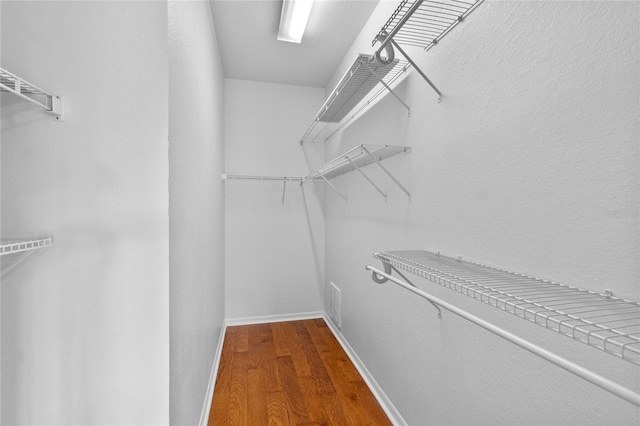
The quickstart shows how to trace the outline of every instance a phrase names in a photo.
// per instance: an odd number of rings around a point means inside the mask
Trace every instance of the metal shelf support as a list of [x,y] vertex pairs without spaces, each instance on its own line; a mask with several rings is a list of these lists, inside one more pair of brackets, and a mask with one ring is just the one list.
[[370,164],[376,163],[410,198],[410,194],[390,172],[381,164],[381,160],[385,159],[403,152],[406,152],[411,148],[407,146],[387,145],[367,145],[361,144],[320,167],[302,179],[302,183],[311,180],[322,180],[326,182],[347,202],[347,197],[341,193],[328,180],[346,173],[356,170],[384,197],[386,202],[387,195],[375,182],[360,169]]
[[411,199],[411,194],[382,164],[381,163],[381,162],[377,157],[373,156],[371,152],[363,145],[362,148],[376,163],[392,180],[408,197],[410,201]]

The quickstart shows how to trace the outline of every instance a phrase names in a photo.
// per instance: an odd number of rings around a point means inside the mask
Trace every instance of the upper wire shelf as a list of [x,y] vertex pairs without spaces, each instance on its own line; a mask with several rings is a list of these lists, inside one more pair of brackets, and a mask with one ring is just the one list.
[[388,38],[394,40],[397,44],[420,47],[427,51],[431,48],[480,5],[485,0],[403,0],[376,36],[372,42],[372,47],[377,42]]
[[1,275],[4,275],[24,261],[29,256],[35,252],[35,250],[46,247],[51,246],[53,239],[50,237],[42,237],[44,238],[18,240],[4,241],[0,242],[0,265]]
[[[395,58],[388,63],[377,62],[373,55],[360,54],[356,59],[329,96],[316,115],[314,120],[300,140],[301,144],[306,141],[324,142],[330,138],[340,129],[350,121],[382,94],[391,88],[407,70],[409,66],[409,62]],[[343,121],[351,113],[350,117],[338,127],[330,125]],[[398,98],[401,103],[408,109],[407,105]],[[391,91],[393,95],[398,97]]]
[[596,292],[523,275],[509,271],[449,257],[426,251],[393,251],[373,253],[373,257],[392,267],[406,271],[446,287],[566,336],[640,366],[640,303],[600,294]]
[[63,108],[62,99],[58,96],[52,95],[19,77],[0,67],[0,92],[8,92],[37,105],[45,109],[50,114],[58,120],[62,120]]

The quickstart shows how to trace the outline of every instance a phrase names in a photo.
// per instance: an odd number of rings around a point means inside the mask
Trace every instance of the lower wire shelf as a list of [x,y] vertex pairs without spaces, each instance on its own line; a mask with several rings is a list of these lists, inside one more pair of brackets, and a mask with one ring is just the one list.
[[3,276],[16,267],[37,250],[52,245],[53,241],[53,237],[42,237],[40,238],[36,238],[16,240],[4,240],[0,242],[0,267],[1,275]]
[[592,291],[565,285],[504,270],[425,251],[412,251],[394,251],[373,253],[373,257],[383,262],[386,272],[390,273],[392,268],[402,270],[416,275],[561,334],[640,366],[640,303],[605,295]]

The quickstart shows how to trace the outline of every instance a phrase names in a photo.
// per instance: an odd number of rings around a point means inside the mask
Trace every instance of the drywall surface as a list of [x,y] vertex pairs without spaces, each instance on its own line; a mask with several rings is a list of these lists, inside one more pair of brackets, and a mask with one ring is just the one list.
[[[226,316],[230,319],[317,311],[322,309],[322,275],[324,268],[324,234],[322,210],[313,183],[302,185],[292,182],[272,181],[226,180],[225,185],[226,245]],[[226,174],[281,176],[302,176],[309,173],[308,162],[318,158],[318,153],[307,156],[297,143],[323,102],[323,89],[227,79],[225,83],[226,145]]]
[[169,198],[170,260],[170,348],[171,389],[170,422],[177,425],[197,424],[205,401],[208,383],[219,337],[224,319],[224,192],[219,176],[223,172],[224,158],[224,118],[223,103],[224,85],[215,32],[209,13],[208,3],[204,1],[193,2],[169,1]]
[[65,99],[65,122],[57,122],[42,110],[2,93],[2,238],[53,235],[55,245],[33,256],[2,279],[2,423],[44,425],[169,424],[169,377],[168,160],[167,123],[167,7],[165,2],[1,2],[2,67]]
[[[332,181],[350,199],[347,203],[331,191],[326,194],[326,280],[336,283],[342,291],[342,332],[409,424],[639,424],[640,409],[446,312],[439,321],[432,305],[392,284],[375,285],[363,266],[374,262],[370,252],[386,250],[428,249],[596,291],[611,288],[617,296],[639,299],[639,138],[640,4],[633,2],[487,2],[429,52],[412,51],[413,57],[444,94],[442,102],[416,72],[399,86],[398,93],[412,108],[412,116],[390,95],[325,145],[329,159],[360,143],[412,145],[411,153],[395,157],[384,163],[411,192],[411,200],[374,166],[365,169],[389,194],[387,202],[355,172]],[[640,372],[636,366],[414,276],[415,285],[638,392],[640,388]],[[372,33],[363,34],[344,63],[351,63],[357,52],[371,52]],[[375,11],[372,20],[385,21]]]

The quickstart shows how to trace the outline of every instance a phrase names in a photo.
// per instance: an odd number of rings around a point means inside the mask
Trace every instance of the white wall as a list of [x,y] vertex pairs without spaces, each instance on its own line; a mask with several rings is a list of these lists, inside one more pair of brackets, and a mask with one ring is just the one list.
[[[225,237],[226,259],[226,317],[232,319],[271,315],[281,315],[322,310],[322,276],[324,268],[324,233],[322,212],[313,184],[287,183],[284,205],[282,201],[283,182],[234,181],[229,179],[225,183],[226,233]],[[297,143],[323,102],[323,89],[227,79],[225,83],[226,145],[226,174],[293,176],[303,176],[309,173],[308,158]]]
[[[326,281],[334,281],[342,290],[343,333],[409,424],[638,424],[640,409],[472,325],[445,313],[441,321],[428,303],[392,285],[375,285],[363,269],[374,250],[429,249],[597,291],[610,287],[618,296],[639,299],[639,209],[639,109],[640,4],[625,2],[487,2],[428,53],[415,52],[414,58],[445,95],[441,104],[429,86],[415,72],[400,86],[399,93],[413,109],[411,119],[391,95],[326,145],[328,159],[360,143],[412,145],[412,153],[389,159],[386,164],[412,192],[412,201],[373,167],[370,171],[389,193],[388,203],[356,173],[348,174],[333,181],[350,197],[348,203],[328,191],[326,210]],[[428,291],[638,392],[640,372],[635,366],[418,278],[414,282]],[[371,19],[379,21],[357,41],[345,63],[351,63],[357,52],[372,52],[368,42],[388,14],[384,2]]]
[[2,2],[2,66],[49,91],[66,96],[66,119],[61,124],[39,109],[2,94],[2,238],[51,234],[55,245],[34,256],[2,280],[2,424],[167,424],[169,420],[169,286],[168,251],[167,7],[165,2]]
[[187,2],[169,1],[169,185],[170,249],[171,395],[170,414],[171,424],[182,425],[197,424],[207,395],[207,387],[224,317],[224,194],[220,176],[224,169],[224,113],[223,108],[224,82],[215,33],[207,1]]

